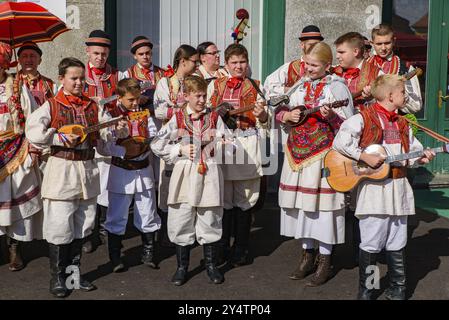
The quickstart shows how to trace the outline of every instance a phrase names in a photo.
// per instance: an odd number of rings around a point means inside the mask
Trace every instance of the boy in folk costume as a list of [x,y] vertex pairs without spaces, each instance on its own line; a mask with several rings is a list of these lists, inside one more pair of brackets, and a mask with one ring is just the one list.
[[[184,44],[179,47],[174,54],[173,69],[169,68],[166,72],[164,77],[158,82],[154,98],[155,116],[162,124],[166,124],[171,118],[181,107],[185,105],[185,94],[184,80],[187,76],[191,75],[196,71],[199,64],[199,57],[196,49],[189,45]],[[162,221],[162,243],[166,246],[172,246],[167,238],[166,225],[167,227],[167,210],[168,212],[167,200],[170,177],[172,170],[172,166],[165,164],[162,158],[160,162],[158,204]]]
[[[228,259],[233,266],[240,266],[249,263],[248,255],[249,251],[249,242],[252,216],[250,210],[257,203],[260,191],[261,179],[263,175],[261,150],[266,131],[270,126],[270,117],[267,109],[263,104],[263,98],[259,95],[262,90],[259,82],[246,77],[248,62],[248,53],[245,47],[239,44],[232,44],[225,50],[225,63],[230,75],[216,80],[210,83],[208,89],[208,98],[213,109],[225,102],[231,104],[234,109],[238,109],[251,106],[256,106],[253,110],[241,114],[236,117],[237,128],[234,133],[235,140],[238,150],[244,150],[244,163],[237,163],[236,159],[226,159],[226,164],[222,165],[225,183],[225,190],[223,224],[223,236],[221,242],[221,254],[223,259]],[[233,222],[235,234],[232,255],[230,255],[230,243],[231,231]],[[230,164],[228,160],[233,160]]]
[[[50,147],[51,153],[46,165],[42,185],[42,195],[44,207],[44,237],[49,244],[49,252],[51,276],[50,285],[50,292],[57,297],[64,297],[69,294],[69,290],[66,286],[66,267],[71,265],[79,269],[81,258],[83,240],[91,234],[95,223],[96,199],[100,192],[99,171],[94,157],[95,153],[94,146],[103,153],[106,146],[104,141],[98,133],[90,133],[85,141],[79,144],[79,135],[58,133],[58,129],[66,125],[77,124],[89,127],[99,123],[99,112],[97,104],[82,93],[84,84],[85,68],[82,62],[74,58],[64,58],[58,66],[59,79],[62,86],[55,98],[51,98],[28,118],[26,126],[26,134],[31,143],[43,148]],[[84,291],[94,290],[95,286],[82,277],[74,284]],[[123,121],[118,124],[116,132],[117,137],[125,137],[128,133],[127,122]],[[104,139],[109,138],[104,134]]]
[[9,271],[17,271],[23,269],[24,265],[21,256],[21,242],[42,238],[42,201],[40,195],[40,173],[36,161],[36,151],[29,143],[24,134],[25,119],[38,107],[33,97],[23,82],[5,72],[11,67],[12,48],[8,44],[0,42],[0,235],[6,234],[9,241]]
[[[204,246],[204,253],[207,275],[213,283],[218,284],[223,282],[223,276],[216,266],[217,258],[217,248],[216,243],[220,240],[222,233],[221,223],[223,211],[223,177],[220,164],[215,157],[219,155],[221,139],[225,135],[226,127],[217,113],[212,111],[206,111],[207,81],[197,76],[189,76],[184,80],[186,105],[178,112],[172,118],[161,130],[151,144],[152,151],[169,164],[174,164],[173,173],[171,177],[168,199],[168,233],[171,241],[176,244],[176,252],[178,267],[172,279],[174,285],[182,285],[186,282],[191,247],[195,241]],[[179,143],[171,143],[181,139]]]
[[122,78],[132,78],[136,79],[140,82],[148,82],[152,85],[143,92],[140,98],[139,105],[144,108],[149,109],[152,114],[154,114],[153,98],[157,83],[164,77],[164,70],[161,68],[153,64],[152,60],[153,52],[152,53],[153,45],[147,37],[143,36],[136,36],[132,42],[130,51],[137,62],[123,73]]
[[[372,298],[373,289],[367,287],[367,278],[371,273],[367,266],[375,265],[378,253],[385,248],[389,279],[389,287],[386,291],[386,298],[392,300],[405,300],[406,283],[405,248],[407,241],[407,217],[415,214],[413,191],[407,179],[407,167],[416,164],[426,164],[434,157],[434,153],[426,149],[422,158],[406,161],[399,161],[393,164],[390,177],[382,181],[362,181],[357,190],[357,202],[356,215],[359,219],[361,238],[359,254],[359,267],[360,281],[358,299],[368,300]],[[334,141],[333,148],[344,155],[358,161],[362,161],[374,169],[378,167],[386,160],[384,155],[367,153],[363,150],[371,144],[380,144],[386,149],[388,155],[397,155],[415,151],[424,150],[421,144],[413,135],[406,120],[398,116],[397,111],[404,107],[406,101],[404,79],[397,75],[382,75],[372,83],[372,94],[377,101],[374,105],[347,120],[341,127]]]
[[50,98],[54,97],[55,89],[55,85],[52,80],[40,74],[38,68],[42,60],[42,51],[34,42],[26,42],[18,49],[18,58],[21,69],[18,74],[32,94],[38,106],[40,106]]
[[[306,66],[302,55],[299,59],[286,63],[267,77],[264,84],[264,88],[269,96],[274,96],[281,95],[288,91],[293,85],[305,75],[306,71]],[[299,38],[300,42],[300,48],[303,55],[309,47],[324,40],[320,30],[317,26],[309,25],[303,29]]]
[[[375,55],[368,60],[371,63],[383,71],[384,74],[396,74],[403,75],[416,69],[412,66],[407,66],[398,56],[394,54],[393,50],[395,39],[393,30],[390,25],[381,24],[372,30],[372,40],[371,42],[375,51]],[[416,76],[406,82],[406,91],[408,99],[404,108],[400,109],[400,113],[416,113],[420,111],[422,107],[421,91],[419,81],[417,76]]]
[[370,92],[370,84],[376,79],[378,75],[383,74],[381,70],[372,64],[369,63],[364,59],[365,43],[363,36],[356,32],[350,32],[340,37],[335,41],[336,49],[336,57],[339,63],[337,67],[333,68],[333,73],[345,79],[348,87],[353,95],[358,95],[358,97],[354,97],[354,107],[359,111],[373,99]]
[[[110,203],[104,228],[108,231],[108,249],[114,272],[123,271],[124,266],[120,258],[123,236],[126,231],[130,205],[134,199],[134,224],[141,234],[143,246],[142,262],[153,268],[157,267],[154,257],[154,232],[160,228],[160,220],[157,211],[155,191],[157,187],[155,183],[154,174],[150,159],[153,159],[148,143],[144,141],[138,142],[140,138],[150,139],[156,135],[157,129],[151,117],[145,116],[128,122],[130,136],[123,140],[117,140],[114,144],[121,156],[112,157],[109,179],[107,187],[109,193],[108,197]],[[122,79],[118,84],[116,89],[119,96],[117,109],[124,115],[130,112],[144,110],[139,105],[141,90],[139,82],[135,79]],[[129,141],[126,149],[120,145],[122,141]],[[132,151],[132,156],[125,155],[128,151]]]
[[[115,94],[115,90],[119,79],[122,77],[119,71],[111,67],[107,62],[110,53],[111,39],[109,35],[101,30],[95,30],[90,33],[89,37],[86,41],[86,51],[88,58],[88,62],[86,66],[85,84],[83,93],[98,104],[101,99],[109,97]],[[96,155],[100,176],[101,193],[98,197],[97,202],[97,213],[95,221],[96,225],[92,236],[88,238],[83,246],[83,251],[89,253],[93,251],[97,245],[106,243],[106,232],[104,225],[108,204],[108,193],[106,188],[110,166],[110,157],[106,157],[102,156],[97,153]],[[113,117],[117,116],[116,102],[114,102],[100,107],[102,113],[108,112]]]
[[[290,106],[305,105],[306,108],[313,108],[337,101],[348,100],[349,104],[343,108],[331,109],[327,106],[321,107],[320,111],[309,116],[305,123],[288,129],[288,137],[285,151],[286,155],[282,171],[279,195],[279,205],[281,209],[281,235],[302,239],[302,257],[297,268],[289,277],[294,280],[303,279],[317,268],[308,286],[318,286],[326,282],[330,275],[331,267],[331,256],[333,245],[345,243],[345,207],[344,194],[336,192],[331,189],[322,173],[324,165],[324,156],[331,147],[335,135],[343,121],[353,115],[354,111],[350,92],[343,79],[337,76],[328,74],[333,59],[331,47],[324,43],[317,43],[308,48],[304,58],[306,65],[307,76],[303,80],[291,97]],[[276,119],[282,123],[298,121],[300,113],[299,109],[293,110],[284,107],[276,114]],[[317,243],[319,248],[319,253],[315,260],[315,249]]]

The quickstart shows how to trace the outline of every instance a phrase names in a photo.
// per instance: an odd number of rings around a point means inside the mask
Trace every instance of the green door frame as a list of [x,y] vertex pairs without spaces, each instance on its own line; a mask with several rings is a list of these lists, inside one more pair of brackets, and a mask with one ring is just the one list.
[[262,68],[261,79],[265,79],[270,74],[278,68],[284,63],[285,23],[285,16],[286,0],[263,0],[263,12],[262,58]]

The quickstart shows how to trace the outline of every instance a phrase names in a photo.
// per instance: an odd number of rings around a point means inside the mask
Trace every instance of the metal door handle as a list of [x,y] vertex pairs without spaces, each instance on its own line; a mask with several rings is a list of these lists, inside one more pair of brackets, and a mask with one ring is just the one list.
[[441,110],[443,103],[443,101],[445,101],[449,100],[449,95],[445,96],[443,96],[443,94],[442,90],[439,91],[438,102],[438,106]]

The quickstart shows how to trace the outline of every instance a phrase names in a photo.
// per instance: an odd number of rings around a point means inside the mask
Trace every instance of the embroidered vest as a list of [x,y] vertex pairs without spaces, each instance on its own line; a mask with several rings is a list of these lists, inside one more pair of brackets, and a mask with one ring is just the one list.
[[380,65],[378,64],[375,58],[377,56],[374,56],[370,57],[367,61],[371,64],[380,69],[386,74],[399,74],[401,65],[401,61],[397,55],[393,55],[391,59],[391,61],[386,60]]
[[[50,106],[51,120],[50,127],[57,129],[61,128],[62,126],[74,124],[80,124],[86,127],[88,127],[99,124],[98,117],[98,106],[91,99],[86,105],[77,107],[70,105],[61,90],[60,93],[55,97],[48,100]],[[88,135],[91,146],[95,145],[95,140],[99,138],[99,132],[95,132]]]
[[[364,126],[359,144],[360,147],[364,149],[365,148],[372,144],[382,144],[384,138],[384,134],[380,120],[378,115],[375,109],[371,106],[361,111],[361,113],[364,122]],[[399,117],[397,122],[399,129],[401,143],[405,153],[408,153],[410,149],[410,145],[409,128],[407,121]]]
[[[236,109],[247,107],[254,105],[257,101],[257,91],[252,84],[250,80],[246,79],[244,80],[239,88],[233,91],[229,88],[227,86],[228,77],[223,77],[216,80],[214,84],[214,92],[211,98],[212,107],[214,108],[224,102],[228,102],[233,105],[235,110]],[[244,130],[255,127],[256,125],[256,118],[251,110],[242,114],[236,116],[237,120],[237,128]],[[256,85],[259,85],[260,82],[256,80]]]
[[[89,74],[88,70],[86,68],[86,79],[84,88],[83,93],[89,97],[93,97],[97,96],[102,98],[106,98],[111,96],[115,94],[116,88],[118,82],[118,78],[119,72],[108,64],[106,66],[106,72],[99,78],[100,88],[97,84],[93,78]],[[116,112],[116,101],[113,102],[108,104],[107,103],[106,107],[113,117]]]
[[285,85],[288,87],[292,87],[295,83],[305,75],[305,63],[299,59],[292,62],[290,64],[288,68],[287,81]]

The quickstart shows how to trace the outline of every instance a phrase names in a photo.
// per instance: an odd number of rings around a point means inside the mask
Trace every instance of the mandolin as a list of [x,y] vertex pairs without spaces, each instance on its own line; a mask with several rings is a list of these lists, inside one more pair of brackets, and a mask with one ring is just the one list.
[[294,127],[301,125],[307,120],[308,116],[319,111],[321,108],[326,106],[332,108],[338,108],[347,106],[349,103],[349,99],[345,99],[345,100],[336,101],[332,103],[323,104],[323,105],[315,107],[310,109],[303,105],[294,107],[290,110],[290,112],[298,109],[301,110],[300,117],[300,118],[297,122],[287,121],[284,125],[289,128]]
[[149,112],[148,110],[138,112],[130,112],[127,116],[123,116],[116,117],[112,119],[99,124],[88,127],[78,124],[65,125],[58,129],[58,133],[67,134],[74,134],[79,136],[77,145],[84,142],[89,134],[111,126],[115,125],[121,120],[127,118],[130,120],[135,120],[140,118],[144,116],[148,116]]
[[[383,164],[377,168],[372,168],[362,161],[357,161],[343,155],[337,151],[332,149],[327,153],[324,159],[324,175],[332,189],[338,192],[347,192],[352,190],[358,186],[361,182],[366,180],[375,181],[381,181],[386,179],[390,176],[391,166],[392,163],[421,157],[425,152],[419,151],[400,155],[388,156],[385,147],[374,144],[363,150],[368,154],[377,154],[384,155],[386,158]],[[449,147],[449,143],[439,148],[430,149],[436,153],[448,153]]]

